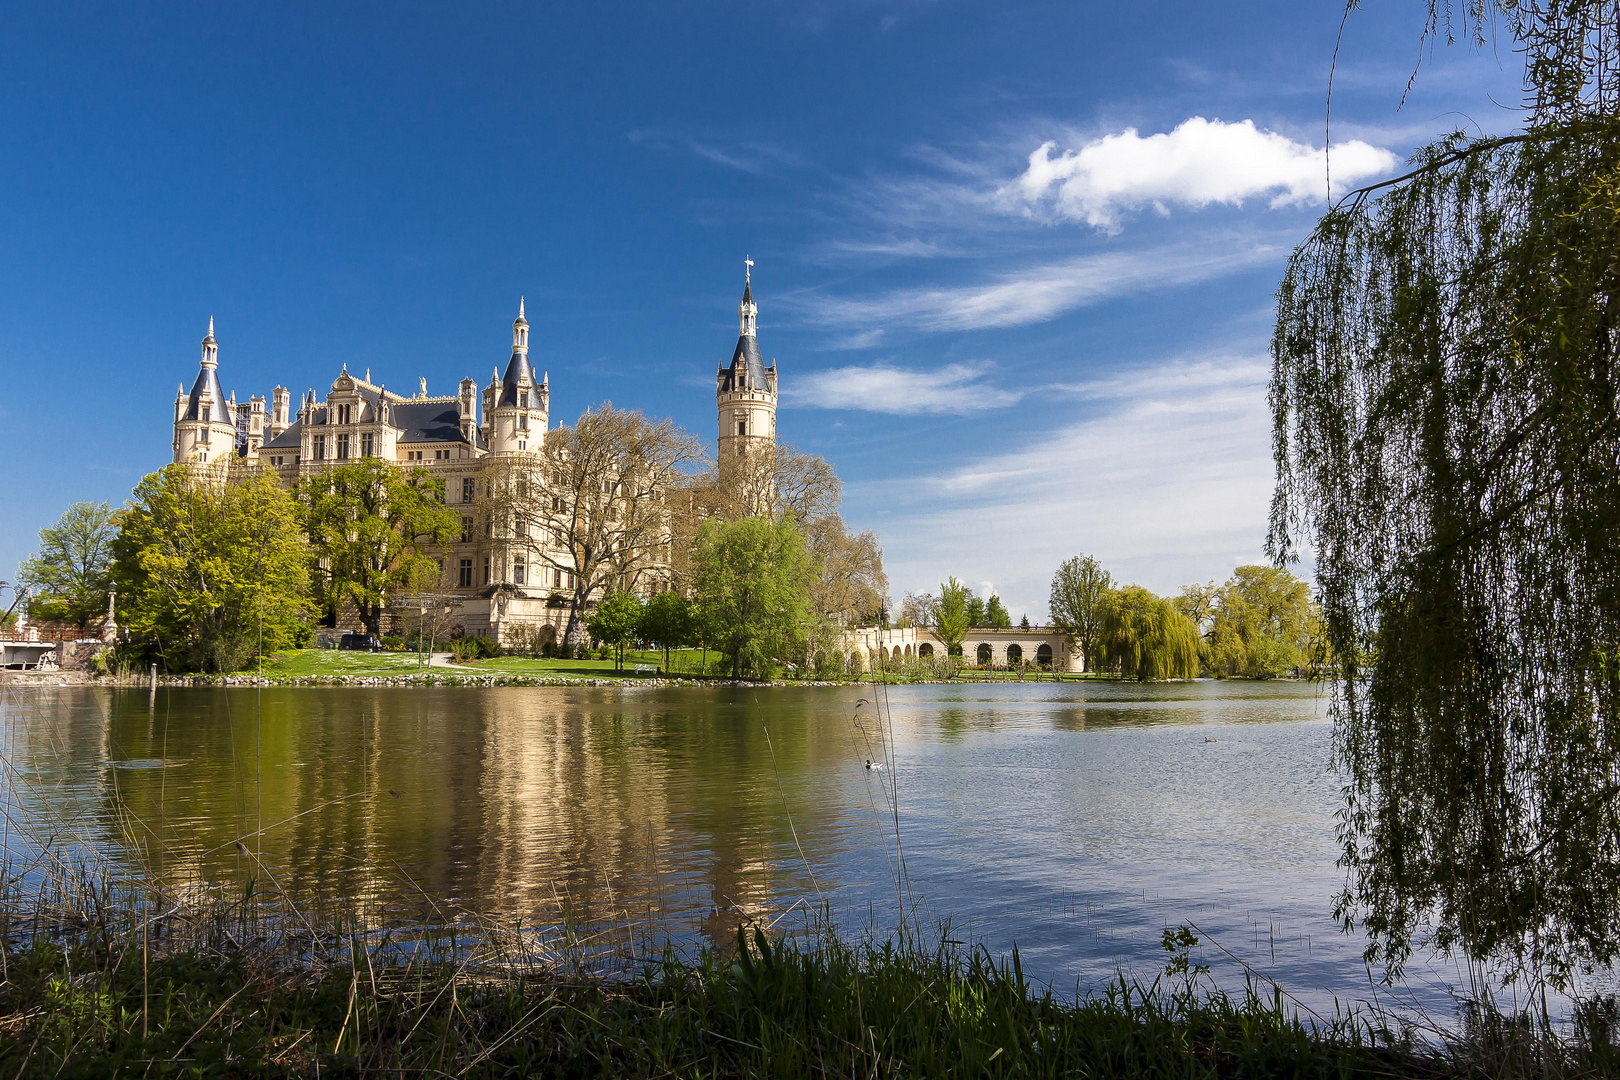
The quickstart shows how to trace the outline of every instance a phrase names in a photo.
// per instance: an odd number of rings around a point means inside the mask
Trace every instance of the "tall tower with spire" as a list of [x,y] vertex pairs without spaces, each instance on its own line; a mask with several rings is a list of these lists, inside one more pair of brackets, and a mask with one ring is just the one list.
[[[485,437],[491,452],[536,452],[541,449],[546,435],[549,415],[549,386],[547,377],[536,378],[529,360],[529,327],[524,310],[524,301],[520,297],[520,309],[513,326],[512,354],[504,375],[498,377],[492,372],[492,383],[483,391],[486,420]],[[470,403],[460,406],[464,416],[471,411]]]
[[235,408],[223,392],[218,376],[218,345],[211,316],[206,336],[203,340],[199,372],[188,395],[181,387],[176,398],[173,449],[175,463],[224,464],[235,451],[236,437]]
[[776,441],[777,370],[774,358],[768,368],[763,362],[757,340],[757,307],[751,293],[751,258],[745,258],[745,288],[739,308],[739,336],[729,365],[721,365],[717,372],[718,455],[722,483],[758,485],[773,455]]

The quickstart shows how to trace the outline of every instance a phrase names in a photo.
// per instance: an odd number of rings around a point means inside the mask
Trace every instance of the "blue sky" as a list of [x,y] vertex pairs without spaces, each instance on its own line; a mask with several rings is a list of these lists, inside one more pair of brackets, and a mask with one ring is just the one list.
[[[1271,479],[1265,388],[1271,296],[1288,254],[1322,210],[1324,97],[1341,9],[1335,3],[1099,4],[813,1],[806,3],[519,5],[10,5],[0,13],[0,447],[7,466],[0,571],[6,576],[71,500],[123,500],[140,476],[168,462],[175,384],[191,385],[208,317],[216,318],[222,383],[241,398],[281,385],[325,390],[344,362],[392,386],[442,393],[505,362],[519,294],[526,296],[536,363],[551,373],[554,423],[602,400],[663,415],[713,439],[713,370],[734,346],[743,257],[752,254],[762,349],[782,370],[781,438],[831,459],[846,482],[846,519],[882,535],[895,598],[955,574],[1040,620],[1052,571],[1070,553],[1095,552],[1117,575],[1166,593],[1261,557]],[[1456,47],[1427,53],[1410,97],[1399,101],[1420,49],[1418,0],[1371,0],[1347,22],[1333,93],[1334,186],[1387,175],[1419,142],[1459,126],[1496,132],[1516,125],[1517,69],[1511,54]]]

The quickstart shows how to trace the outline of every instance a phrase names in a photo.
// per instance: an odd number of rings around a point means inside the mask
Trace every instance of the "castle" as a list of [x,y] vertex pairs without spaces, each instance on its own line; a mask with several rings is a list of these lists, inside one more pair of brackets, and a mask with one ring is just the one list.
[[[404,396],[342,367],[323,400],[307,390],[293,413],[289,389],[276,386],[267,411],[263,395],[241,402],[222,391],[213,319],[203,340],[199,371],[189,393],[181,385],[174,404],[173,461],[198,466],[217,466],[235,462],[271,469],[287,484],[355,459],[376,457],[409,468],[422,468],[444,485],[446,503],[462,510],[461,533],[446,554],[435,598],[460,607],[456,623],[468,634],[484,634],[505,642],[523,631],[559,633],[567,611],[547,604],[551,593],[574,585],[567,569],[537,567],[477,530],[478,469],[491,455],[539,456],[548,432],[550,395],[548,375],[536,373],[529,359],[529,326],[521,299],[505,374],[494,370],[481,392],[473,378],[463,378],[454,396],[430,396],[423,378],[415,396]],[[764,364],[757,341],[757,306],[751,293],[751,260],[746,260],[744,293],[738,308],[739,335],[729,363],[718,365],[715,387],[720,465],[775,448],[778,383],[776,363]]]

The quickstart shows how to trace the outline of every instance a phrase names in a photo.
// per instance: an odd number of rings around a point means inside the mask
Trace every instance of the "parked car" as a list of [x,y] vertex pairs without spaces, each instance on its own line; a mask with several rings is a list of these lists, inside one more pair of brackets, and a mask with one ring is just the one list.
[[339,650],[374,652],[381,650],[381,642],[375,637],[359,633],[346,633],[341,638],[339,644]]

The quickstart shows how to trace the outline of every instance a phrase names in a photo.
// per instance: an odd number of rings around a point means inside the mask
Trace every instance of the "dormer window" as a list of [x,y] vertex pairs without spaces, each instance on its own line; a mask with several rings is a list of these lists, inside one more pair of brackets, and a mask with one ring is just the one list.
[[338,424],[347,424],[351,422],[351,412],[352,406],[348,404],[337,405]]
[[518,407],[523,408],[528,408],[529,396],[527,392],[521,392],[517,395]]

